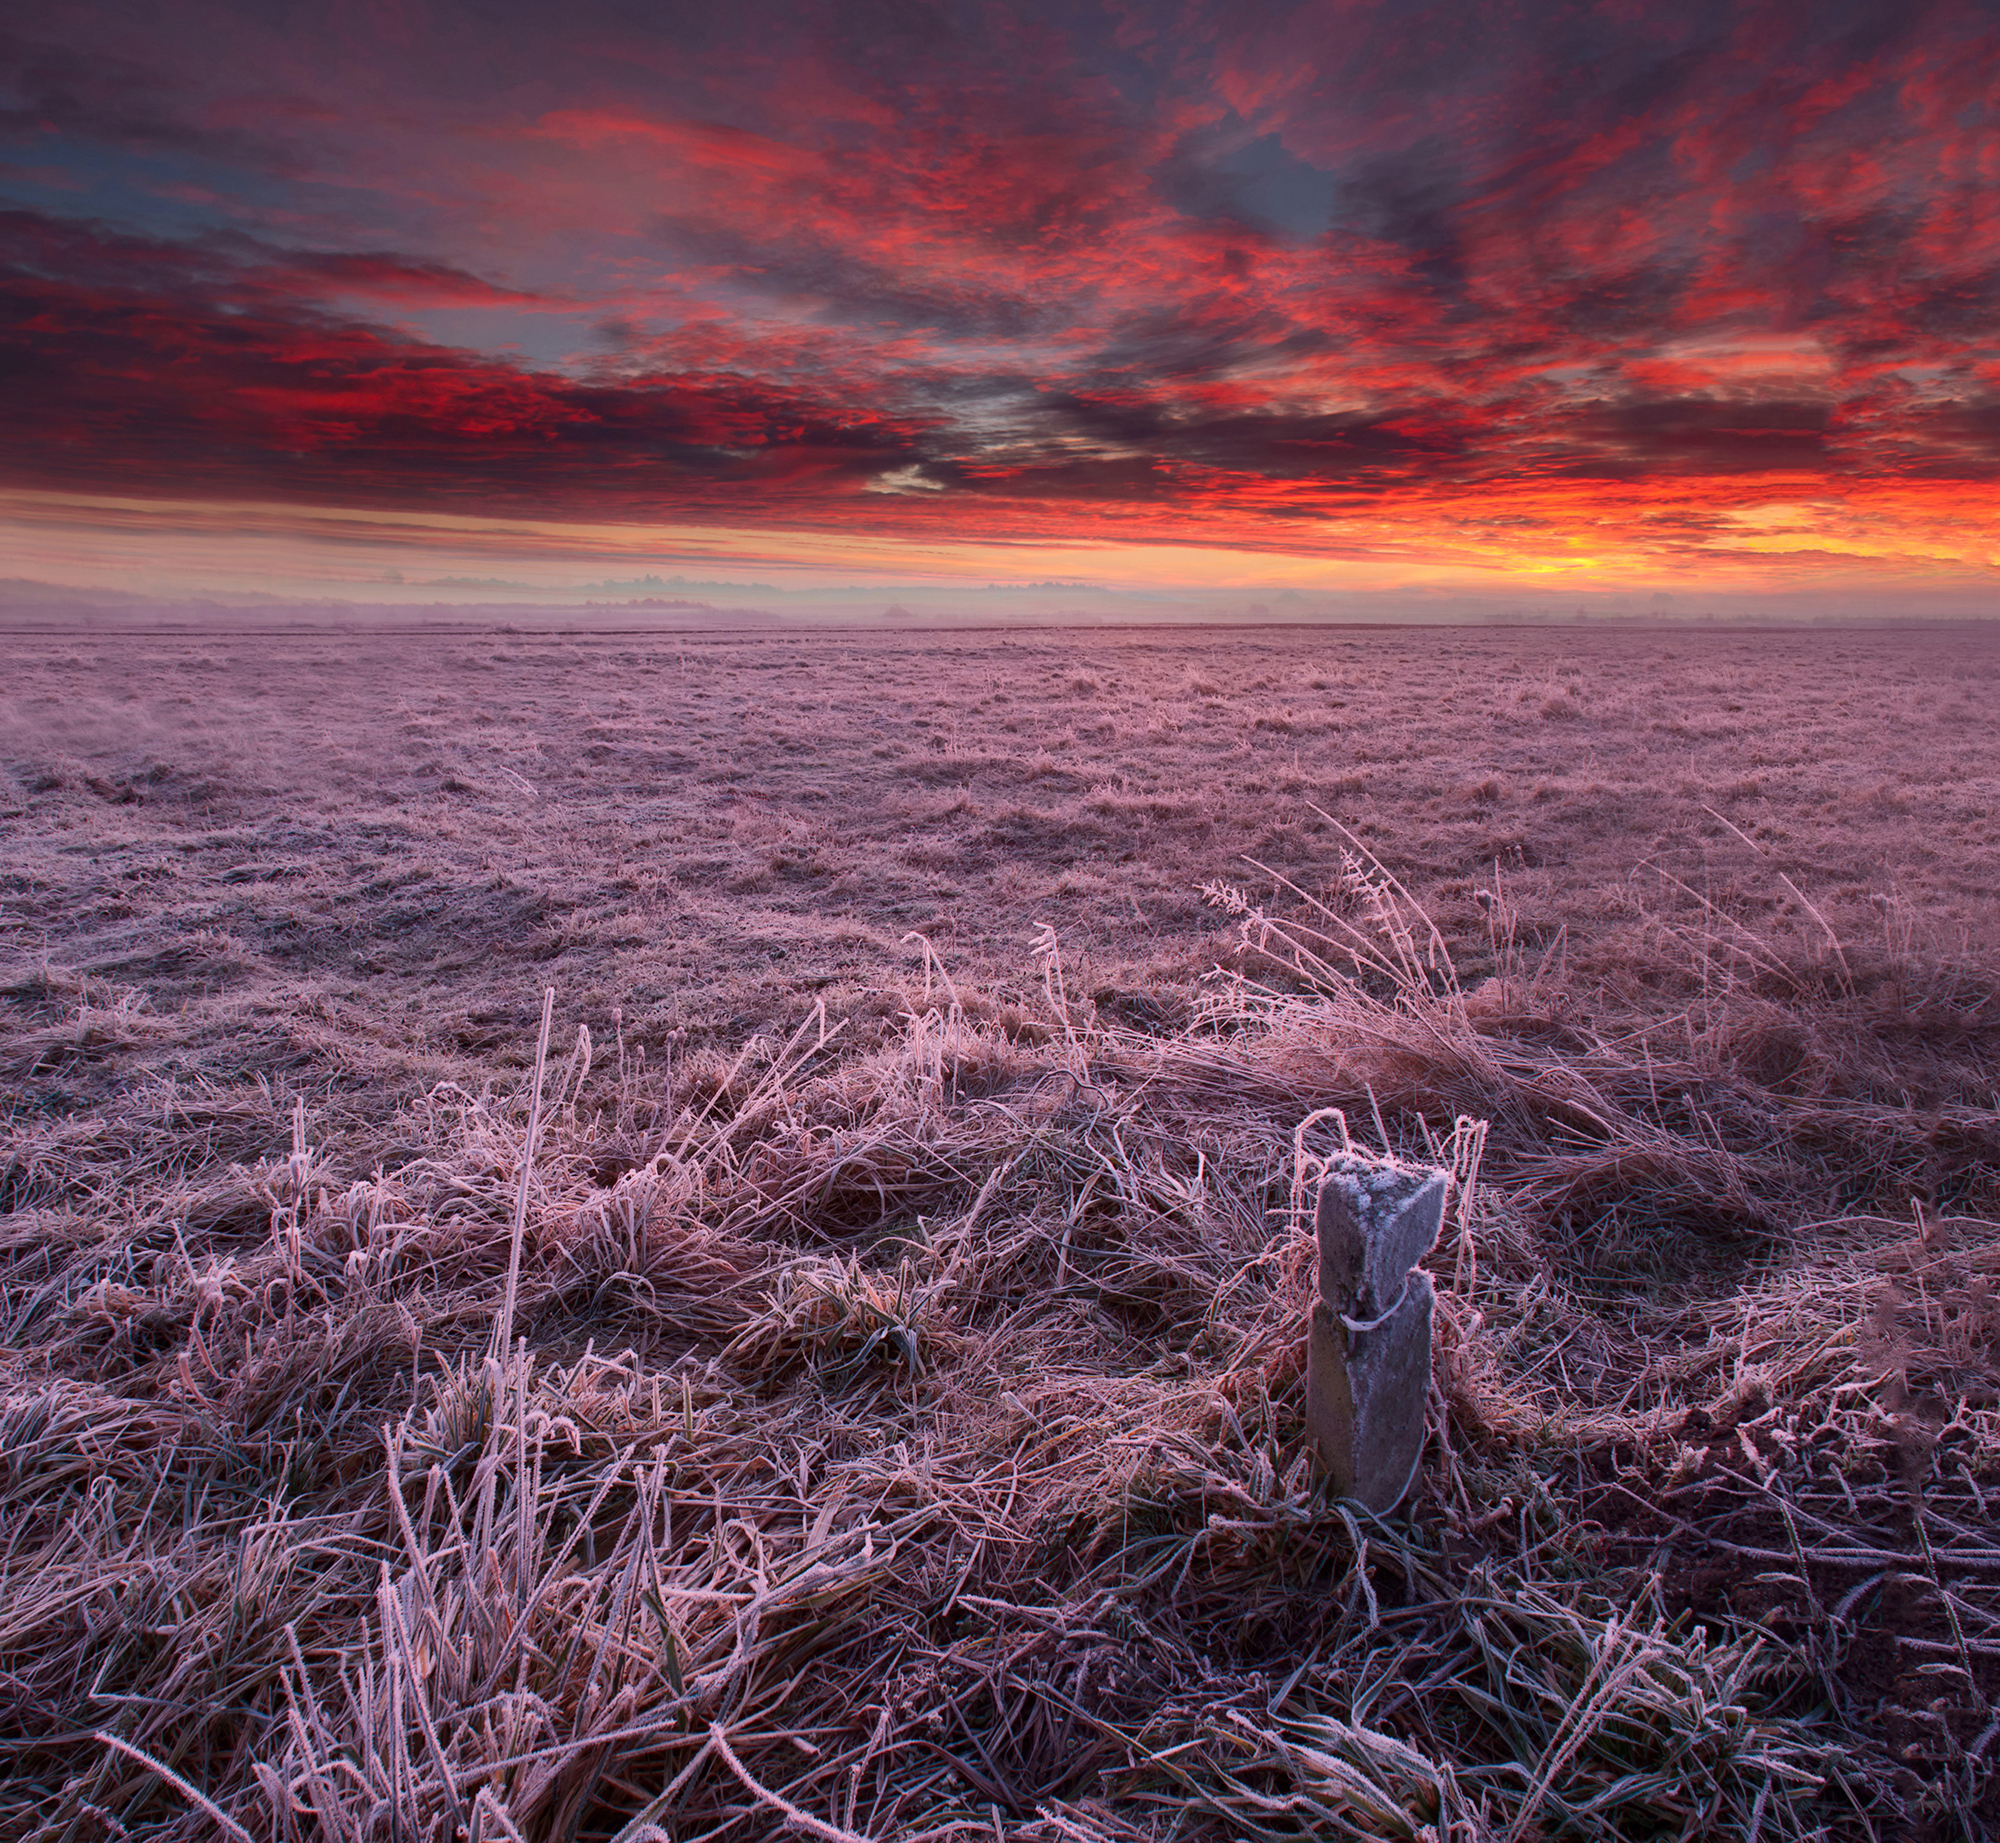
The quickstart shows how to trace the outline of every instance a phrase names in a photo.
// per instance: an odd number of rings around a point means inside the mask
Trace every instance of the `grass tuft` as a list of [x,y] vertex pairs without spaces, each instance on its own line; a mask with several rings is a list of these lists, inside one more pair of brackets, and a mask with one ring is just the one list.
[[[1269,903],[1216,883],[1239,950],[1172,1023],[1132,1029],[1082,993],[1049,927],[1033,940],[1038,1015],[962,992],[926,939],[923,989],[889,1034],[851,1046],[821,1006],[789,1035],[652,1077],[636,1055],[549,1057],[553,1007],[512,1083],[438,1079],[372,1122],[275,1089],[148,1088],[88,1117],[16,1116],[7,1128],[0,1415],[0,1835],[43,1843],[97,1836],[578,1840],[805,1834],[834,1839],[1576,1838],[1941,1836],[1991,1818],[2000,1642],[2000,1317],[1992,969],[1834,937],[1831,922],[1766,934],[1670,889],[1656,918],[1679,969],[1645,1008],[1571,971],[1560,934],[1528,946],[1496,866],[1473,939],[1451,939],[1352,834],[1339,878],[1316,894],[1276,876]],[[1327,1499],[1302,1440],[1311,1179],[1337,1144],[1375,1145],[1452,1168],[1428,1461],[1417,1497],[1388,1520]],[[16,1044],[16,1060],[76,1059],[166,1025],[98,1002]],[[37,1003],[88,999],[45,972]]]

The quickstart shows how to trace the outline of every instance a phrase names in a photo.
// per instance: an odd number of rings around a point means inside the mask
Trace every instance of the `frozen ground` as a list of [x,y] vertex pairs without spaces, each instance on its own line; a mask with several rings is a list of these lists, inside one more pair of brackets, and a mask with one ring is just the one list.
[[[0,749],[0,1838],[644,1840],[805,1833],[844,1842],[1231,1843],[1238,1838],[1955,1838],[1992,1832],[2000,1668],[2000,773],[1994,640],[1961,633],[1256,632],[535,638],[511,633],[7,637]],[[1301,1438],[1301,1367],[1312,1252],[1298,1206],[1341,1135],[1453,1168],[1423,1477],[1386,1523],[1327,1500]]]

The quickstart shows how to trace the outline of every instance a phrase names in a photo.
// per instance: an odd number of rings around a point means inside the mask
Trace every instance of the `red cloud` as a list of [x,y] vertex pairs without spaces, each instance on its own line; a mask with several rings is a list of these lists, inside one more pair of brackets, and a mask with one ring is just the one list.
[[[1217,4],[1087,15],[1051,4],[892,17],[852,6],[744,6],[670,42],[587,0],[559,29],[536,11],[483,16],[481,77],[446,58],[452,9],[408,13],[409,49],[365,73],[311,35],[292,45],[244,13],[219,72],[112,2],[131,61],[93,78],[82,25],[39,62],[35,106],[0,124],[36,152],[206,163],[145,184],[179,214],[102,230],[53,193],[1,225],[0,360],[12,368],[0,467],[17,484],[536,512],[573,519],[678,516],[1018,536],[1080,531],[1297,546],[1312,523],[1368,515],[1434,530],[1443,508],[1506,501],[1517,532],[1638,526],[1667,500],[1719,544],[1731,495],[1874,501],[1921,523],[1922,493],[1984,494],[2000,472],[2000,168],[1988,99],[2000,91],[2000,32],[1971,5],[1889,16],[1871,0],[1634,9],[1576,0],[1526,10],[1495,0],[1276,5],[1249,21]],[[393,313],[566,310],[596,324],[558,363],[431,343],[358,317],[369,303]]]

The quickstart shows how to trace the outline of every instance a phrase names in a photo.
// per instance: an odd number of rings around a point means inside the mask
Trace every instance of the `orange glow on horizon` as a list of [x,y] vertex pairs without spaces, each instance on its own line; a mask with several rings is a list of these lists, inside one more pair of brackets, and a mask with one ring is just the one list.
[[125,592],[319,594],[366,600],[430,588],[462,595],[583,593],[594,579],[622,580],[648,572],[724,572],[800,589],[906,584],[941,589],[1068,580],[1115,592],[1340,591],[1674,590],[1758,594],[1819,584],[1849,590],[2000,588],[2000,488],[1971,504],[1966,495],[1872,489],[1865,505],[1826,498],[1823,481],[1771,482],[1772,500],[1742,506],[1725,490],[1663,508],[1646,487],[1580,495],[1529,482],[1466,494],[1414,493],[1337,518],[1269,523],[1220,508],[1180,507],[1167,531],[1121,516],[1096,533],[1074,518],[1067,536],[1016,530],[992,536],[953,535],[941,516],[929,530],[581,522],[450,513],[0,492],[0,532],[18,577]]

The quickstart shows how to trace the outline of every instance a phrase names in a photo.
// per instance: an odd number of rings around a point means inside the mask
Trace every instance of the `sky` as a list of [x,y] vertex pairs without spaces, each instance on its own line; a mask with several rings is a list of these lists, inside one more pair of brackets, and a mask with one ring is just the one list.
[[1273,593],[1389,608],[1618,596],[1661,608],[1761,596],[1865,610],[2000,611],[2000,10],[1964,0],[1318,0],[1318,4],[681,0],[43,0],[0,31],[0,578],[139,595],[313,595],[394,601],[662,593],[737,600],[837,589],[1253,607]]

